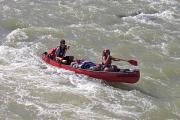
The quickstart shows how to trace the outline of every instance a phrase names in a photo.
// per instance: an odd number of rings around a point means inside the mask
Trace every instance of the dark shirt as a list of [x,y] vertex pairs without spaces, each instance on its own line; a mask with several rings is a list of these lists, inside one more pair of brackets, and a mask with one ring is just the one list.
[[56,51],[56,57],[64,57],[65,53],[67,48],[65,47],[66,48],[62,48],[59,46]]

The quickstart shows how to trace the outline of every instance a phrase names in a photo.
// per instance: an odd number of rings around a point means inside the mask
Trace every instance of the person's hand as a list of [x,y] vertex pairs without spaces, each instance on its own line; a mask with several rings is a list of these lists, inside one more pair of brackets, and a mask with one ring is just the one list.
[[60,61],[64,60],[62,59],[64,58],[59,58]]
[[107,58],[110,58],[110,54],[109,55],[108,53]]
[[68,49],[71,47],[68,45],[67,48]]
[[62,61],[63,59],[64,58],[56,57],[57,62],[58,61]]

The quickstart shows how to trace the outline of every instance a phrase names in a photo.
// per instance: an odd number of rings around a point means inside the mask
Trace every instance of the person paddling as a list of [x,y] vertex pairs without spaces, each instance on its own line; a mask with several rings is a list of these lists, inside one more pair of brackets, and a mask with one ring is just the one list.
[[60,44],[56,49],[55,53],[56,57],[55,57],[58,62],[66,63],[68,61],[64,59],[66,52],[69,48],[71,46],[67,46],[65,43],[65,41],[63,38],[60,42]]
[[121,59],[117,58],[114,57],[110,55],[110,50],[109,49],[105,49],[104,51],[103,49],[102,58],[102,64],[105,72],[106,71],[111,71],[112,72],[117,70],[117,66],[113,65],[111,65],[113,59],[113,61],[121,61]]

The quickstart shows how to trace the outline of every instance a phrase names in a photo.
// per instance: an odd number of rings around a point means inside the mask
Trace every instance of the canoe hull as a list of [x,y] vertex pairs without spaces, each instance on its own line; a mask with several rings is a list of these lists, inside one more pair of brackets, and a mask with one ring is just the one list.
[[107,82],[114,82],[131,83],[135,83],[139,80],[140,76],[140,74],[139,70],[128,71],[116,72],[112,72],[98,71],[94,71],[90,70],[82,69],[73,68],[67,65],[61,64],[51,59],[46,55],[42,55],[42,60],[46,62],[46,63],[56,67],[71,71],[72,71],[79,74],[83,74],[88,76],[94,78],[100,79]]

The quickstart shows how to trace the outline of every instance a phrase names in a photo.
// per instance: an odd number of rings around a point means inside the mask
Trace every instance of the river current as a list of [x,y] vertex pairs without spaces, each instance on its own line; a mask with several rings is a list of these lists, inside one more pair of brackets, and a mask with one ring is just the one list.
[[[179,120],[180,118],[180,13],[180,0],[0,0],[0,119],[3,120]],[[116,84],[110,85],[89,77],[53,67],[45,63],[41,59],[41,54],[53,47],[56,47],[61,39],[65,39],[71,47],[67,54],[76,56],[78,58],[83,58],[95,62],[100,62],[103,48],[109,48],[113,56],[129,59],[133,59],[138,60],[141,76],[139,81],[135,84]],[[120,67],[127,68],[135,68],[127,63],[122,61],[120,62],[112,62]]]

